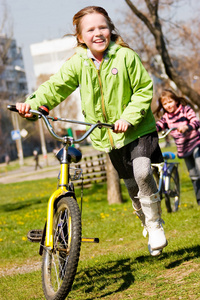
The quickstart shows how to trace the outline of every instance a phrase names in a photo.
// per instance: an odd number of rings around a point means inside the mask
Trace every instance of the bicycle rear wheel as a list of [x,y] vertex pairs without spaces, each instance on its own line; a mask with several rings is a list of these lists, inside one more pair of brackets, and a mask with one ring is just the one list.
[[75,199],[70,197],[63,197],[58,203],[55,209],[54,214],[53,227],[54,233],[53,240],[53,251],[45,248],[43,252],[42,271],[42,281],[43,289],[46,299],[51,300],[61,300],[66,298],[71,289],[75,276],[77,269],[79,259],[81,243],[81,216],[80,212],[79,207]]
[[178,168],[177,166],[173,166],[173,168],[168,176],[166,176],[165,181],[165,203],[167,210],[167,212],[175,212],[178,210],[180,202],[180,183],[179,179]]

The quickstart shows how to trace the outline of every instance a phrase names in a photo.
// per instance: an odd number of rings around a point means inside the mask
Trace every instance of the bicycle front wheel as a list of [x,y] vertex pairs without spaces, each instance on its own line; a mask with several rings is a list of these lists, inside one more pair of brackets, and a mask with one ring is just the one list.
[[42,281],[43,289],[46,299],[51,300],[61,300],[66,298],[70,291],[76,274],[79,259],[81,243],[81,216],[79,208],[77,202],[74,198],[68,197],[63,197],[58,203],[55,209],[54,213],[53,228],[54,232],[53,239],[53,251],[45,248],[43,252],[42,271]]
[[180,184],[178,170],[177,166],[174,166],[170,173],[165,179],[165,202],[167,210],[167,212],[175,212],[178,210],[180,203]]

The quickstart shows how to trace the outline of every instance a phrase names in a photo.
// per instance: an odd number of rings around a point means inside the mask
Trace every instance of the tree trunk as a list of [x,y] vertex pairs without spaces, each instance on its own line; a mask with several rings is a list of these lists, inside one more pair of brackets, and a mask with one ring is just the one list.
[[120,180],[117,172],[113,166],[110,159],[108,153],[106,158],[107,176],[107,195],[108,203],[111,204],[118,204],[123,202],[122,197],[121,191]]

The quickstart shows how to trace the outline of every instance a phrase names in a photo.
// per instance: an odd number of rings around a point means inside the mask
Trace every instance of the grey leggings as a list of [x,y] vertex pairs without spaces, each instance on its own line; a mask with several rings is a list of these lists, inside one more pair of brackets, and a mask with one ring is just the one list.
[[133,202],[133,205],[136,210],[140,209],[141,207],[139,199],[142,196],[151,196],[151,195],[156,193],[157,191],[157,187],[154,179],[152,173],[151,166],[151,162],[149,158],[145,157],[139,157],[133,160],[133,171],[134,177],[129,179],[124,179],[124,182],[127,188],[130,197]]

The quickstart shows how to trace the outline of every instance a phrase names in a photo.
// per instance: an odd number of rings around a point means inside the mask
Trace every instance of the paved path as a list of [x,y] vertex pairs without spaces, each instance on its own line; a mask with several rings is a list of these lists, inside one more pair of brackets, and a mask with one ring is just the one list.
[[43,169],[39,169],[35,170],[35,163],[33,159],[34,158],[28,158],[25,162],[24,166],[23,166],[16,170],[11,171],[7,171],[6,164],[0,164],[0,171],[1,169],[0,178],[0,184],[4,184],[18,182],[34,180],[45,178],[55,177],[55,179],[58,175],[60,166],[58,161],[53,155],[49,155],[48,158],[48,167],[47,165],[47,161],[43,160],[42,155],[40,156],[40,160],[39,162]]
[[2,173],[0,176],[0,184],[4,184],[18,182],[35,180],[54,177],[56,178],[58,176],[59,170],[59,165],[52,167],[48,167],[41,169],[39,169],[35,171],[33,167],[26,168],[20,169],[16,171],[6,172],[8,173]]
[[[47,178],[53,178],[51,177],[57,178],[58,174],[59,174],[60,166],[59,161],[55,158],[53,154],[49,154],[48,157],[48,166],[47,168],[46,163],[44,159],[43,159],[41,155],[40,158],[39,162],[43,167],[44,168],[35,170],[34,160],[31,157],[28,163],[30,165],[22,166],[20,169],[12,171],[6,172],[6,164],[0,164],[0,167],[2,173],[0,173],[0,184],[4,184],[18,182],[35,180]],[[86,153],[89,154],[94,154],[98,152],[93,149],[94,148],[89,148]],[[3,173],[2,171],[3,169],[4,171]]]

